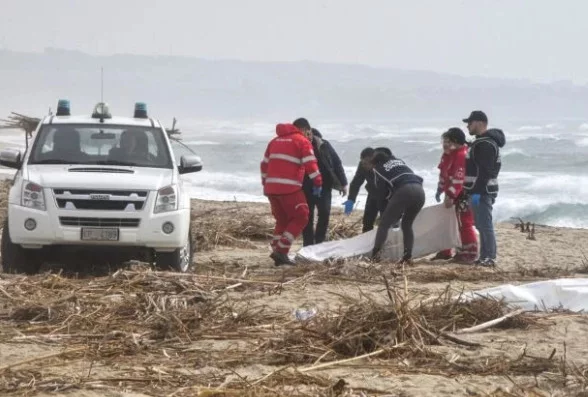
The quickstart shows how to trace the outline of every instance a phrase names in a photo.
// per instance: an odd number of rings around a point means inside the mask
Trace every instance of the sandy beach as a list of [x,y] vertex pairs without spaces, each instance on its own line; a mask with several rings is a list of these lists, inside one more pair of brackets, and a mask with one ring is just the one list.
[[[585,341],[588,324],[586,317],[572,312],[523,313],[496,327],[463,335],[454,332],[501,316],[511,310],[498,302],[488,302],[482,305],[457,305],[451,300],[461,292],[509,283],[515,284],[566,277],[585,277],[588,265],[582,249],[588,246],[588,230],[545,227],[537,227],[534,241],[511,224],[497,225],[499,268],[493,269],[434,263],[422,258],[413,267],[402,269],[390,263],[376,264],[342,261],[285,268],[273,266],[265,236],[271,231],[272,221],[267,204],[193,200],[193,226],[198,246],[191,274],[155,272],[138,262],[121,269],[82,275],[71,269],[47,268],[38,276],[0,275],[0,395],[73,396],[527,396],[578,396],[587,380],[588,352]],[[331,224],[332,235],[348,236],[358,232],[360,211],[347,218],[335,208]],[[298,321],[292,311],[302,307],[317,310],[312,320]]]

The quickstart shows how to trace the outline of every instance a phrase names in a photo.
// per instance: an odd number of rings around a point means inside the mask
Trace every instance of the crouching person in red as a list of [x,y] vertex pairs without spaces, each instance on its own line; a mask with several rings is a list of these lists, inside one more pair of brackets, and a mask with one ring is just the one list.
[[452,257],[452,250],[448,249],[438,252],[432,260],[445,260],[450,259],[454,262],[472,264],[476,261],[478,252],[478,245],[473,213],[464,194],[463,187],[465,172],[466,153],[468,149],[464,132],[459,128],[451,128],[442,135],[444,152],[439,165],[440,172],[439,183],[436,196],[437,203],[441,201],[441,193],[445,196],[444,203],[447,208],[455,207],[462,245],[456,249],[456,255]]
[[294,240],[300,235],[307,224],[309,219],[309,209],[304,192],[302,188],[304,175],[307,174],[312,181],[314,186],[312,191],[315,196],[320,197],[322,190],[322,179],[310,140],[306,137],[311,133],[311,126],[306,119],[299,119],[295,122],[298,127],[292,124],[277,124],[276,129],[277,136],[270,141],[261,164],[261,174],[264,193],[270,201],[272,213],[276,221],[273,238],[271,243],[272,251],[270,256],[274,261],[276,266],[283,265],[294,265],[295,263],[289,259],[288,253]]

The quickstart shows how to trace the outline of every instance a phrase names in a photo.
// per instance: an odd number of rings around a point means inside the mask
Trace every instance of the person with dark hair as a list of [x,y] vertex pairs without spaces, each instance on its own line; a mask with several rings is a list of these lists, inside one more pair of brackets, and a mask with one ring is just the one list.
[[382,152],[388,155],[388,156],[392,156],[393,155],[390,149],[386,147],[378,147],[374,150],[375,154],[377,152]]
[[[338,190],[343,197],[347,194],[347,180],[341,160],[335,150],[329,142],[323,138],[321,133],[316,128],[311,128],[312,135],[311,140],[318,165],[323,180],[322,193],[319,197],[313,196],[313,184],[311,179],[307,177],[304,178],[303,188],[309,208],[309,221],[303,232],[303,246],[319,244],[325,241],[330,217],[332,196],[331,189]],[[315,206],[318,212],[316,227],[316,231],[314,225],[314,214]]]
[[306,118],[297,118],[293,123],[294,126],[300,130],[303,134],[305,136],[310,140],[311,140],[312,136],[312,131],[311,126],[309,122]]
[[444,260],[451,259],[455,262],[468,264],[472,264],[476,261],[478,252],[477,236],[474,226],[474,217],[463,189],[467,150],[466,138],[465,134],[460,128],[454,127],[442,134],[443,144],[443,153],[438,167],[440,171],[437,193],[435,197],[437,202],[441,202],[441,195],[444,194],[444,205],[448,208],[455,206],[462,246],[456,249],[456,255],[452,257],[452,249],[448,248],[437,253],[431,260]]
[[322,189],[322,179],[311,144],[299,128],[291,124],[277,124],[276,129],[276,136],[268,144],[260,166],[263,191],[270,201],[272,214],[276,221],[273,238],[271,244],[272,251],[270,255],[276,266],[283,265],[294,265],[295,263],[289,259],[288,253],[294,240],[298,237],[308,223],[309,209],[302,187],[305,173],[313,182],[312,192],[313,196],[320,196]]
[[496,242],[492,217],[492,209],[498,194],[498,176],[501,169],[501,159],[500,150],[505,144],[505,135],[501,129],[488,129],[488,118],[484,112],[477,110],[471,113],[463,122],[467,123],[469,134],[477,138],[471,143],[466,158],[466,167],[464,187],[471,202],[475,220],[475,224],[480,234],[480,257],[477,264],[492,267],[496,265]]
[[380,260],[381,251],[388,236],[389,229],[402,218],[401,225],[403,236],[404,250],[403,255],[399,263],[404,264],[412,264],[412,253],[414,242],[413,222],[425,203],[425,193],[423,187],[423,179],[412,171],[403,160],[383,152],[376,152],[370,163],[374,173],[374,182],[378,196],[386,200],[387,204],[378,226],[377,232],[371,257],[374,261]]
[[374,175],[370,165],[371,159],[376,152],[383,152],[392,155],[390,149],[383,147],[375,148],[368,147],[363,149],[360,155],[360,160],[354,176],[350,184],[348,199],[343,204],[345,208],[344,210],[346,215],[351,214],[360,189],[363,183],[367,182],[365,188],[368,194],[366,200],[362,222],[363,223],[362,232],[364,233],[373,229],[377,216],[382,214],[387,204],[385,200],[380,200],[375,192],[374,179]]

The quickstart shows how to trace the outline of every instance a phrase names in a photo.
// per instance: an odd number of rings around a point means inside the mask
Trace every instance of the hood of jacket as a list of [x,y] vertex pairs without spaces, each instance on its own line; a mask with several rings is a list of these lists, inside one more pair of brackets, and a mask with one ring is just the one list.
[[500,129],[488,129],[485,134],[480,137],[487,137],[495,141],[497,145],[501,148],[505,145],[506,142],[504,132]]
[[283,136],[290,135],[298,133],[298,134],[302,134],[302,133],[297,127],[292,124],[277,124],[276,127],[276,135],[279,136]]

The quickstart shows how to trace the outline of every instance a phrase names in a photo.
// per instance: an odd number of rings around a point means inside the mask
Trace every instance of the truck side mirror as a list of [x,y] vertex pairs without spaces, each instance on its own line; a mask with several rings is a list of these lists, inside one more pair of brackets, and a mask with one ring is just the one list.
[[16,149],[7,148],[0,151],[0,165],[7,167],[16,169],[20,169],[22,162],[22,154],[20,150]]
[[203,167],[202,161],[200,157],[195,155],[185,155],[180,158],[180,164],[178,168],[179,173],[182,174],[191,173],[201,171]]

